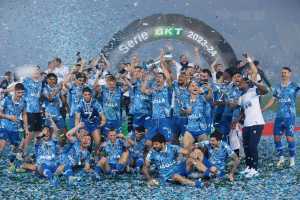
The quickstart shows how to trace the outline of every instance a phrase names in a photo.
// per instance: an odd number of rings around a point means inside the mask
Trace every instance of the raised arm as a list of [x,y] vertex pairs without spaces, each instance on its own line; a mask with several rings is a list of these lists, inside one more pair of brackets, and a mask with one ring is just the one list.
[[160,64],[164,74],[166,78],[167,83],[169,87],[172,86],[172,78],[171,74],[168,69],[167,67],[167,63],[165,62],[164,53],[161,49],[160,58]]

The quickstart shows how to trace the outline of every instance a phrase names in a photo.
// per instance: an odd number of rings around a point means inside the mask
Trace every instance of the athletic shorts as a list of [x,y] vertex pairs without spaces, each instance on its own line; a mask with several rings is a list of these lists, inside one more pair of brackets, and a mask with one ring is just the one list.
[[172,127],[173,133],[178,133],[179,135],[183,135],[185,131],[186,127],[188,121],[186,117],[182,117],[176,116],[177,117],[173,117],[172,123]]
[[136,114],[132,115],[133,117],[133,123],[132,121],[133,128],[136,128],[142,126],[142,127],[146,127],[145,124],[147,116],[143,114],[144,115],[140,114]]
[[61,116],[57,118],[54,118],[53,120],[56,125],[58,129],[62,129],[66,128],[65,121]]
[[42,173],[44,170],[48,170],[52,172],[52,173],[56,173],[55,172],[59,165],[55,163],[51,164],[41,163],[43,164],[37,165],[38,171]]
[[187,176],[188,174],[186,167],[186,162],[184,161],[182,162],[181,162],[167,169],[161,170],[160,172],[160,176],[161,180],[165,182],[166,181],[172,181],[172,177],[176,174],[182,176]]
[[232,117],[233,116],[222,116],[219,126],[219,132],[222,133],[224,138],[228,136],[231,129]]
[[191,131],[187,129],[186,131],[190,133],[195,139],[199,136],[204,135],[210,133],[209,130],[203,131],[202,130],[196,131]]
[[21,140],[21,139],[20,135],[18,131],[9,131],[5,129],[0,129],[0,139],[4,140],[15,146],[18,146]]
[[285,133],[287,137],[288,136],[293,137],[294,135],[295,118],[291,117],[292,118],[275,118],[274,127],[274,131],[273,131],[275,136],[279,136]]
[[86,122],[88,121],[82,121],[84,122],[85,130],[87,130],[90,135],[93,134],[94,131],[98,129],[99,125],[99,121],[95,121],[94,123]]
[[28,128],[30,132],[38,132],[42,131],[42,123],[43,125],[42,114],[40,113],[27,113],[28,123]]
[[173,138],[171,127],[171,123],[169,118],[163,118],[161,119],[151,119],[151,124],[146,134],[146,140],[151,140],[157,133],[161,133],[165,138],[167,142],[170,142]]
[[123,173],[125,169],[125,165],[117,163],[109,163],[110,169],[112,171],[117,171],[119,173]]

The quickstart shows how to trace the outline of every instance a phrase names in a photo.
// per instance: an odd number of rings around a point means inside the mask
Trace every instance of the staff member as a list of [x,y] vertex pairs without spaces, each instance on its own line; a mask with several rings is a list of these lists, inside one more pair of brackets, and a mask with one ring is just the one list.
[[258,164],[258,152],[257,147],[259,143],[264,126],[265,122],[262,113],[259,100],[259,95],[265,95],[268,91],[266,87],[260,84],[253,82],[246,78],[244,78],[240,83],[239,87],[243,92],[242,96],[239,99],[238,104],[243,108],[244,112],[244,119],[243,138],[243,142],[246,159],[246,168],[243,173],[246,174],[246,177],[249,178],[260,175],[257,170]]

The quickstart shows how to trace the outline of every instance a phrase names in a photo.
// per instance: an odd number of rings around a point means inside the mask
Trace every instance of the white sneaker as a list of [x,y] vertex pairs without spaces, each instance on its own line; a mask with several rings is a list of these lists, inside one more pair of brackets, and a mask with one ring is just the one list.
[[249,173],[250,172],[250,168],[247,166],[244,170],[239,173],[242,175],[244,175]]
[[284,156],[280,156],[279,161],[277,163],[277,167],[282,167],[285,161]]
[[247,178],[257,177],[259,174],[260,173],[253,168],[249,169],[251,170],[244,176]]
[[295,165],[295,157],[291,157],[290,160],[290,164],[289,165],[290,167],[294,167]]

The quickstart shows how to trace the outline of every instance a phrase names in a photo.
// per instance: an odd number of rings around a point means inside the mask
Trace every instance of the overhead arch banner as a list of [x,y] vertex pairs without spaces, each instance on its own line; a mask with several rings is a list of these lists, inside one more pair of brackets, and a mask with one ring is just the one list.
[[227,67],[233,66],[236,62],[236,56],[230,44],[214,29],[205,23],[197,19],[178,14],[156,14],[144,18],[135,20],[122,30],[116,33],[110,41],[105,45],[101,51],[107,58],[111,62],[112,66],[116,67],[136,49],[149,42],[166,39],[178,40],[192,45],[199,48],[207,63],[212,64],[216,59]]

